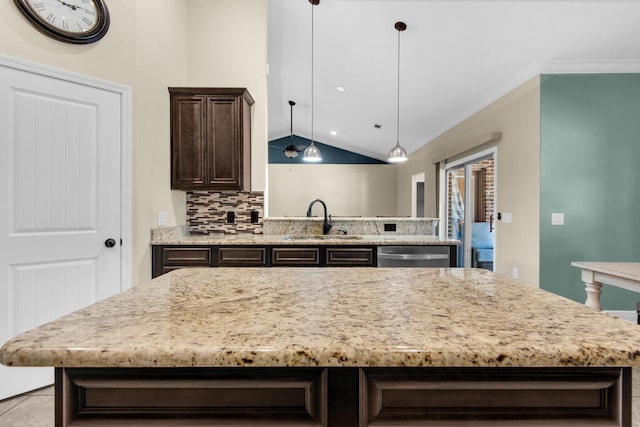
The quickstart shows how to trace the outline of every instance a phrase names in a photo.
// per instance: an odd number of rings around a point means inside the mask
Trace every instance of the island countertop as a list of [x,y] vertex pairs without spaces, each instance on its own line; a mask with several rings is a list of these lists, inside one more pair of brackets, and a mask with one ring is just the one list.
[[6,343],[0,351],[0,360],[4,365],[21,366],[91,367],[223,367],[320,366],[417,367],[434,366],[505,367],[640,366],[640,327],[588,308],[580,304],[488,271],[476,269],[297,268],[194,268],[175,271],[20,335]]

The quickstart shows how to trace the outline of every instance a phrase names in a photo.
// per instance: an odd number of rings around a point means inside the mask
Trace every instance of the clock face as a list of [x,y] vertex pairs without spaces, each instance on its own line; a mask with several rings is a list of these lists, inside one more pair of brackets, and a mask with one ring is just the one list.
[[91,0],[70,0],[66,1],[58,0],[28,0],[27,3],[40,17],[48,22],[53,26],[61,30],[73,33],[84,33],[93,29],[97,23],[97,10],[95,2]]
[[103,0],[14,0],[23,13],[37,28],[46,34],[61,41],[84,44],[94,42],[103,37],[109,27],[109,14]]

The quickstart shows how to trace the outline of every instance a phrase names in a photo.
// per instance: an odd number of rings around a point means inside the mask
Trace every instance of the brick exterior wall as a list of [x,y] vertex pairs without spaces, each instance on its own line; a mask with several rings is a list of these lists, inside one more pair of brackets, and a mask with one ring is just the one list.
[[[491,158],[487,160],[484,160],[478,163],[478,169],[484,168],[485,172],[485,185],[483,190],[485,211],[484,214],[484,220],[489,222],[489,215],[495,215],[495,172],[494,162]],[[495,222],[495,216],[494,217]]]

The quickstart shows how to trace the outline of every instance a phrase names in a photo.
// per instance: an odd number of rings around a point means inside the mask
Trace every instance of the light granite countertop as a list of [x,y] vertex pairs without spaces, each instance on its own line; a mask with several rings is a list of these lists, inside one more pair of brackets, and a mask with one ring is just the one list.
[[361,245],[453,245],[460,245],[460,240],[441,239],[437,236],[423,235],[317,235],[255,235],[246,233],[233,235],[225,234],[191,235],[153,235],[151,241],[151,245]]
[[580,304],[488,271],[476,269],[346,268],[195,268],[174,271],[125,292],[15,337],[0,349],[0,360],[4,365],[75,367],[188,367],[331,366],[420,367],[428,366],[511,367],[613,366],[640,366],[640,326],[588,308]]

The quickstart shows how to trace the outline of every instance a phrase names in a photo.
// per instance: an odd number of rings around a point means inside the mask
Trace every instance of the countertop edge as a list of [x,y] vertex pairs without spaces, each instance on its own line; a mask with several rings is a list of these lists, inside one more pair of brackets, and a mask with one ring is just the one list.
[[254,235],[253,234],[215,235],[189,235],[160,239],[151,239],[149,244],[153,246],[166,245],[269,245],[273,246],[292,245],[331,245],[348,246],[413,245],[422,245],[426,246],[441,245],[460,245],[461,241],[450,239],[441,239],[437,236],[419,235],[359,235],[355,238],[338,235],[334,238],[321,236],[315,238],[311,236],[300,238],[300,236],[278,235]]

